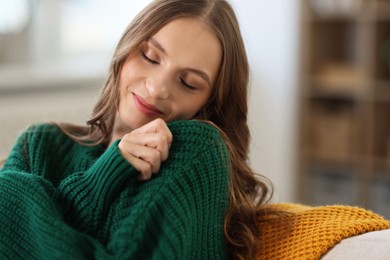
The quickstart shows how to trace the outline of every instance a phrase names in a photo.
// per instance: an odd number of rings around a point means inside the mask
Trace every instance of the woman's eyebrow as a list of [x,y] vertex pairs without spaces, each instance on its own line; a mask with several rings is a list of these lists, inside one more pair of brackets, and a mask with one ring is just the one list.
[[156,41],[156,40],[151,37],[152,38],[149,38],[148,42],[150,42],[152,44],[158,49],[165,54],[167,54],[165,49],[161,46],[161,44]]
[[203,71],[197,69],[191,68],[186,68],[186,70],[191,72],[197,75],[203,79],[210,87],[211,85],[210,78],[207,73],[206,73]]
[[[205,72],[201,70],[193,68],[186,68],[186,70],[191,72],[197,75],[203,79],[210,87],[211,85],[211,83],[209,75]],[[148,42],[152,44],[164,54],[166,55],[167,53],[166,51],[161,44],[152,37],[148,39]]]

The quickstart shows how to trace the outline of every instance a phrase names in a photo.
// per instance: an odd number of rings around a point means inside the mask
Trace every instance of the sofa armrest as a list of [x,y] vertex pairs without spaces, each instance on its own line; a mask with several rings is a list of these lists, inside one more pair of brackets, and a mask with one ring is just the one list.
[[390,253],[390,229],[384,229],[386,230],[376,231],[370,232],[355,236],[344,239],[325,254],[321,259],[324,260],[344,260],[367,259],[385,260],[389,259]]

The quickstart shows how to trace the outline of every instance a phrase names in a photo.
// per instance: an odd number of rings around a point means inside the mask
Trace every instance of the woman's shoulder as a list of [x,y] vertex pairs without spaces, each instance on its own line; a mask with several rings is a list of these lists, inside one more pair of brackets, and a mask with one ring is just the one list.
[[175,154],[179,157],[187,159],[193,158],[206,153],[211,154],[225,160],[228,158],[228,152],[226,144],[221,132],[216,126],[209,122],[197,120],[178,120],[180,121],[175,121],[168,124],[173,136],[173,141],[170,153],[170,157]]
[[220,131],[214,124],[208,121],[196,120],[180,120],[174,121],[169,123],[168,125],[171,131],[175,141],[185,142],[189,142],[195,144],[199,143],[200,144],[223,144],[225,143]]
[[38,122],[40,123],[35,123],[28,126],[24,133],[28,135],[44,135],[49,134],[56,135],[61,133],[60,129],[59,128],[56,123],[44,122]]
[[56,123],[44,122],[40,122],[32,124],[25,130],[30,133],[39,133],[56,132],[60,131]]
[[[229,154],[223,137],[217,127],[205,121],[189,120],[185,120],[183,121],[176,121],[168,124],[173,136],[173,140],[169,156],[167,163],[174,168],[184,170],[183,174],[186,175],[185,171],[190,171],[195,167],[198,175],[203,175],[207,178],[211,177],[205,168],[214,169],[214,177],[218,175],[224,178],[229,167]],[[164,167],[161,169],[164,171]]]
[[60,129],[57,125],[56,123],[52,123],[48,122],[49,123],[36,123],[31,125],[25,130],[23,132],[20,137],[26,140],[30,143],[41,142],[45,141],[46,142],[61,142],[65,141],[66,136],[65,135]]

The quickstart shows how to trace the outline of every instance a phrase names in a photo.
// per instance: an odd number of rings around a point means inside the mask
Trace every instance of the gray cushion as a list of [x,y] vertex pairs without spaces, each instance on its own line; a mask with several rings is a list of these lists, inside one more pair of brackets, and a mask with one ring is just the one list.
[[360,235],[344,239],[338,244],[328,251],[329,252],[320,259],[324,260],[351,260],[362,259],[366,260],[370,259],[381,260],[390,260],[390,229],[385,230],[370,232]]

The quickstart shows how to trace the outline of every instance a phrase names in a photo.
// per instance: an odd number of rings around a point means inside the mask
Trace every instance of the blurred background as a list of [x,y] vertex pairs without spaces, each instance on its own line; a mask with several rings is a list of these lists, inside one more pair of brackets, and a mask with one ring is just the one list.
[[[335,204],[345,204],[363,206],[390,217],[390,0],[230,0],[239,18],[251,66],[250,106],[249,121],[252,137],[250,162],[254,170],[268,177],[275,186],[274,202],[298,202],[312,205]],[[0,158],[6,157],[20,132],[32,123],[48,121],[62,121],[83,123],[88,119],[100,88],[104,82],[113,50],[127,24],[151,0],[92,0],[0,0]]]

